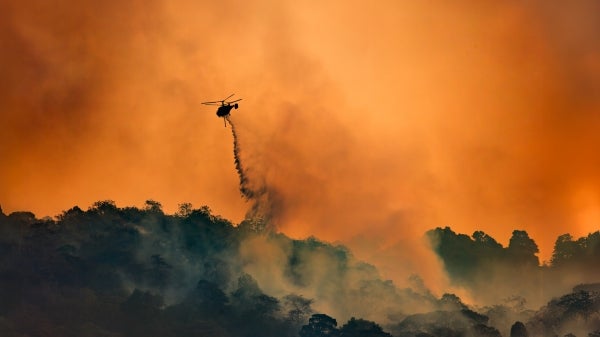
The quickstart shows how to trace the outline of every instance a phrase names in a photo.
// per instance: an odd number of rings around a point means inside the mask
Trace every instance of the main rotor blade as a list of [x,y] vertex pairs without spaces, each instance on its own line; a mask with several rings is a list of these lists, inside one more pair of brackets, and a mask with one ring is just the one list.
[[241,98],[233,101],[229,101],[226,103],[233,103],[243,100]]
[[227,97],[228,98],[223,99],[223,101],[225,101],[229,99],[231,97],[235,95],[236,94],[232,94]]
[[212,102],[203,102],[200,104],[210,105],[214,105],[218,103],[221,103],[221,101],[216,101]]

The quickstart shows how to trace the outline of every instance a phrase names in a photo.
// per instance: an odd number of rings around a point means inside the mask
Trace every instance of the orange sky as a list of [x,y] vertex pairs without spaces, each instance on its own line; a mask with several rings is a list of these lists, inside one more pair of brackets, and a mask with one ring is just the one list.
[[202,101],[220,99],[234,92],[244,101],[231,115],[239,131],[242,158],[251,178],[277,192],[278,225],[285,233],[299,237],[311,235],[351,245],[359,257],[377,262],[386,275],[394,275],[393,268],[419,269],[416,240],[428,229],[447,225],[463,233],[484,230],[506,245],[513,229],[526,229],[541,247],[541,259],[548,260],[556,236],[569,232],[577,237],[600,228],[600,3],[592,0],[568,3],[553,1],[460,1],[448,3],[384,1],[223,1],[36,1],[0,3],[0,159],[0,203],[5,213],[32,209],[38,216],[55,215],[75,205],[85,208],[96,200],[113,199],[119,206],[140,205],[147,199],[159,200],[170,213],[182,202],[205,205],[227,218],[240,222],[249,205],[240,198],[233,161],[231,133]]

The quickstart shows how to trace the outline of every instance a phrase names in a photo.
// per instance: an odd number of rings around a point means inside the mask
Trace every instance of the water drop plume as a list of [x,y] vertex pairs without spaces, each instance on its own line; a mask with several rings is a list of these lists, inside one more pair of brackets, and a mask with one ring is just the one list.
[[232,134],[233,138],[233,145],[234,159],[235,167],[239,177],[239,188],[242,195],[246,200],[250,200],[255,198],[257,196],[257,192],[252,189],[249,184],[249,180],[243,167],[240,157],[240,149],[237,132],[236,131],[235,125],[228,116],[224,117],[231,127]]
[[239,177],[239,188],[243,198],[247,201],[251,201],[251,205],[245,216],[247,220],[252,220],[261,223],[264,229],[274,229],[274,218],[276,218],[277,212],[282,206],[282,201],[275,189],[267,184],[264,176],[260,176],[249,178],[247,167],[243,165],[241,157],[241,151],[238,132],[234,123],[229,116],[225,116],[225,119],[231,127],[233,139],[234,161],[236,170]]

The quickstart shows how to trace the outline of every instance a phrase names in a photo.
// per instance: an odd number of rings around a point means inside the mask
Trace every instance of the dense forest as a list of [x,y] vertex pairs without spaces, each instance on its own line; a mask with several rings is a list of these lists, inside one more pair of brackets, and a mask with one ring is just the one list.
[[557,295],[567,292],[577,283],[593,283],[600,281],[600,232],[595,232],[576,240],[569,234],[562,235],[557,238],[551,260],[541,265],[537,255],[538,247],[533,239],[524,230],[514,230],[507,247],[504,247],[493,238],[482,231],[475,231],[471,237],[453,232],[450,227],[428,230],[427,235],[435,251],[442,260],[451,279],[457,285],[468,288],[479,303],[495,303],[504,298],[518,296],[529,301],[536,308],[545,303],[549,295]]
[[[354,258],[348,248],[314,239],[294,240],[274,231],[262,220],[247,220],[237,225],[211,213],[208,207],[195,208],[183,203],[176,214],[165,214],[157,201],[148,200],[144,208],[118,207],[111,201],[99,201],[85,211],[76,206],[54,218],[39,219],[29,212],[0,213],[0,336],[146,336],[394,336],[398,337],[499,336],[600,336],[600,285],[593,283],[598,266],[599,232],[577,240],[566,234],[558,238],[550,265],[539,265],[536,243],[523,231],[515,231],[508,247],[503,247],[482,231],[470,236],[455,233],[449,228],[437,228],[426,233],[453,283],[471,291],[479,304],[466,305],[458,296],[450,293],[435,295],[427,289],[417,275],[411,277],[411,288],[401,288],[380,277],[375,267]],[[543,297],[551,300],[535,308],[528,301],[538,288],[557,283]],[[489,291],[504,297],[494,303]]]

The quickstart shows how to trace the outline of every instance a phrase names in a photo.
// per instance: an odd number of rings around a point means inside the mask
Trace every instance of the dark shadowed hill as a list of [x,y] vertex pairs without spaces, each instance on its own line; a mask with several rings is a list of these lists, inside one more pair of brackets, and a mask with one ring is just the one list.
[[[388,316],[405,317],[404,307],[434,308],[437,301],[431,294],[396,288],[390,281],[381,280],[373,266],[355,260],[345,247],[331,245],[314,239],[292,240],[283,235],[265,230],[265,224],[259,221],[246,221],[237,226],[211,213],[207,207],[193,210],[190,204],[183,204],[178,213],[173,215],[164,214],[158,202],[148,201],[144,209],[130,207],[120,208],[110,201],[102,201],[84,211],[77,207],[64,212],[55,219],[38,219],[30,212],[0,213],[0,336],[296,336],[319,306],[329,308],[331,312],[382,315],[380,321],[390,321]],[[374,322],[361,319],[350,324],[345,330],[355,332],[366,327],[378,327]],[[273,279],[274,285],[265,281],[261,285],[255,276],[263,280]]]
[[[145,208],[117,207],[112,201],[101,201],[86,210],[75,207],[54,218],[38,219],[30,212],[0,213],[0,336],[145,336],[303,336],[407,336],[496,336],[510,329],[517,319],[526,322],[526,328],[542,335],[567,331],[574,322],[585,322],[589,332],[597,330],[597,285],[580,285],[573,293],[554,300],[537,313],[526,310],[517,297],[512,305],[504,303],[479,309],[466,305],[455,295],[446,293],[439,298],[423,287],[399,289],[390,281],[382,280],[374,267],[355,259],[345,247],[326,243],[313,238],[295,240],[269,230],[270,226],[259,220],[245,221],[236,226],[218,216],[214,216],[206,206],[196,210],[184,203],[175,215],[164,214],[159,202],[147,201]],[[531,256],[533,240],[520,233],[520,247],[506,257],[487,257],[476,245],[485,244],[488,253],[503,251],[492,239],[480,234],[475,245],[447,229],[441,241],[453,260],[445,260],[450,274],[462,282],[471,282],[478,267],[464,262],[475,251],[479,251],[479,262],[523,257],[526,268],[539,268]],[[561,269],[569,265],[570,255],[562,254]]]

